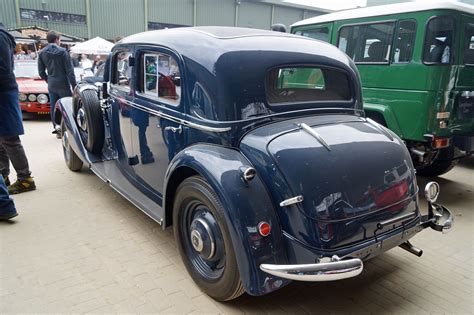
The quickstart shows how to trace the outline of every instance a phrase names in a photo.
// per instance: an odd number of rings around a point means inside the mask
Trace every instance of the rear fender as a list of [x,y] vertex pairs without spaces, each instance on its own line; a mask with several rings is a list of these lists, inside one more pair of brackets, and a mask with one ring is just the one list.
[[[68,140],[71,147],[78,157],[85,163],[90,167],[92,163],[98,162],[102,160],[101,158],[91,153],[86,150],[81,139],[77,125],[74,118],[73,107],[73,101],[72,97],[63,97],[56,103],[55,110],[56,111],[55,115],[61,118],[64,122],[69,136]],[[62,122],[60,120],[55,122],[59,124]]]
[[396,117],[391,108],[385,105],[369,103],[364,103],[364,111],[366,112],[366,116],[370,118],[372,113],[376,113],[382,116],[386,124],[386,127],[396,133],[399,137],[403,138],[403,134]]
[[[194,174],[199,174],[208,182],[219,197],[225,212],[225,216],[236,256],[240,275],[247,292],[252,295],[262,295],[277,289],[290,282],[260,271],[260,263],[284,264],[288,263],[279,221],[268,193],[259,175],[247,183],[242,178],[242,168],[253,167],[250,163],[239,151],[219,146],[202,144],[192,146],[182,151],[174,158],[169,167],[165,179],[165,226],[171,225],[174,192],[178,184],[171,184],[175,180],[170,180],[182,169],[192,169]],[[271,234],[264,238],[259,235],[257,226],[260,221],[267,221],[271,226]]]

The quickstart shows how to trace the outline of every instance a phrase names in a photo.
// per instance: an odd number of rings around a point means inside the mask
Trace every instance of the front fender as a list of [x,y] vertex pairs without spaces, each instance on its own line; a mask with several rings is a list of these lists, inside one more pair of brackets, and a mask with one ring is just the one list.
[[83,144],[74,118],[72,97],[64,97],[59,100],[56,104],[55,110],[60,112],[60,117],[64,120],[65,126],[69,136],[68,138],[69,144],[78,157],[85,163],[90,167],[92,163],[97,162],[102,160],[98,157],[91,153],[87,151]]
[[[190,147],[182,151],[174,158],[169,167],[165,179],[165,188],[169,189],[170,178],[181,168],[190,168],[207,180],[218,196],[224,208],[225,216],[236,256],[240,275],[247,292],[252,295],[262,295],[277,289],[290,282],[260,271],[259,265],[263,263],[275,263],[284,264],[288,263],[279,221],[268,193],[261,179],[258,175],[248,183],[243,182],[241,175],[241,167],[252,166],[239,151],[219,146],[202,144]],[[271,234],[264,238],[259,235],[257,226],[260,221],[267,221],[271,226]],[[172,203],[165,200],[164,204],[172,208]],[[165,213],[173,213],[167,209]],[[166,190],[164,196],[169,196]]]

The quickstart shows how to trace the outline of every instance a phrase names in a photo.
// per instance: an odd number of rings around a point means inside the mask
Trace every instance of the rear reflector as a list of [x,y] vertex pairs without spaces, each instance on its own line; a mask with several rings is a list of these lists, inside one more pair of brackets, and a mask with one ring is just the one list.
[[264,237],[269,235],[271,231],[271,227],[268,222],[263,221],[258,224],[258,231],[260,235]]
[[442,148],[448,147],[450,144],[450,138],[433,138],[432,146],[437,149]]

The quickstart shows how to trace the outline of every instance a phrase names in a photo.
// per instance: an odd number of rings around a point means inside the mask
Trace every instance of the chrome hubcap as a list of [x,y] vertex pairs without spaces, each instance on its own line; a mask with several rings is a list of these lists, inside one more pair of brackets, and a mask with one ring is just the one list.
[[86,131],[87,129],[87,123],[85,115],[85,112],[83,108],[79,108],[79,109],[77,113],[76,120],[78,125],[82,130]]
[[216,249],[216,245],[214,236],[209,224],[204,216],[200,216],[191,221],[190,233],[190,237],[191,243],[194,249],[202,258],[207,259],[212,259],[215,253]]

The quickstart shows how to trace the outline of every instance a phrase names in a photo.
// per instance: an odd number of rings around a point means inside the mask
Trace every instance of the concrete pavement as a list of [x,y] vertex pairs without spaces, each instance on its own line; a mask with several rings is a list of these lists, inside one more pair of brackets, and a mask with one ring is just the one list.
[[[436,180],[442,185],[439,201],[456,213],[455,229],[446,236],[428,229],[417,235],[411,242],[424,250],[424,256],[418,258],[401,249],[396,248],[366,263],[364,272],[358,277],[337,282],[319,283],[294,283],[272,294],[261,297],[244,296],[228,303],[219,303],[206,296],[196,287],[184,268],[175,245],[171,230],[162,231],[161,227],[142,213],[88,170],[77,173],[70,172],[64,164],[60,141],[50,134],[50,122],[30,120],[25,122],[26,135],[22,138],[38,188],[36,191],[14,196],[20,215],[11,223],[0,222],[0,313],[201,313],[336,313],[443,313],[472,314],[474,310],[473,284],[474,220],[474,158],[466,159],[452,171]],[[423,187],[427,180],[419,178],[418,186]]]

